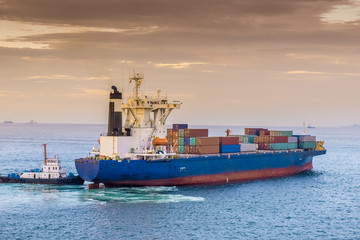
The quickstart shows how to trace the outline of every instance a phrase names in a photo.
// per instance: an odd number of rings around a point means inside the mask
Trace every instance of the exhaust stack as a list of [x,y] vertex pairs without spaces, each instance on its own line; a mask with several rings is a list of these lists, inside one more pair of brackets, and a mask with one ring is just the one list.
[[109,136],[117,136],[122,135],[122,93],[118,91],[116,87],[112,85],[113,93],[110,93],[109,106],[108,131],[107,134]]

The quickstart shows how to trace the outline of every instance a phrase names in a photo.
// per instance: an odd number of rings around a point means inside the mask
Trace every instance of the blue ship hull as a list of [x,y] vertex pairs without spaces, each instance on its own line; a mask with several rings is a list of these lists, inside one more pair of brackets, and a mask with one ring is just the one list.
[[103,183],[106,187],[127,186],[177,186],[230,183],[263,179],[288,176],[300,173],[304,171],[312,169],[312,162],[313,156],[321,155],[326,153],[326,151],[301,151],[297,152],[289,151],[281,152],[270,152],[246,154],[228,154],[208,156],[185,157],[177,159],[165,159],[148,161],[144,160],[102,160],[88,159],[84,158],[75,160],[76,167],[80,177],[87,181],[91,181],[95,183]]

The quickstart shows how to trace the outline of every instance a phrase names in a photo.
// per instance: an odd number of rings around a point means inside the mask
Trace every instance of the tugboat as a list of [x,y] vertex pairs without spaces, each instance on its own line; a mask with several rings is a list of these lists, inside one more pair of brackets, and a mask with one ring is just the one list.
[[11,173],[6,176],[0,176],[0,183],[23,183],[44,184],[69,185],[82,185],[85,181],[78,176],[70,172],[67,176],[61,165],[61,161],[55,156],[52,158],[47,158],[46,149],[46,144],[43,144],[44,148],[44,164],[41,169],[34,169],[29,171],[25,171],[19,175],[19,174],[15,173]]

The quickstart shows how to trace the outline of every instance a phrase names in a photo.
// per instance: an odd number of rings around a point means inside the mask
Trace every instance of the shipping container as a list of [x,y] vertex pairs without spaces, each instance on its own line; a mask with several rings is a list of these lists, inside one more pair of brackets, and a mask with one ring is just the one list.
[[172,144],[173,140],[172,135],[167,135],[166,138],[170,144],[171,142]]
[[239,138],[237,137],[219,137],[220,143],[220,145],[233,145],[237,144],[238,146],[239,142]]
[[258,150],[270,150],[270,143],[258,143]]
[[220,141],[219,137],[198,137],[200,138],[196,138],[196,145],[199,146],[206,146],[217,145],[217,147],[220,143]]
[[208,129],[185,129],[184,132],[184,137],[208,137]]
[[288,149],[288,143],[270,143],[270,150],[283,150]]
[[170,135],[172,136],[173,129],[169,128],[167,130],[167,135],[171,136]]
[[173,129],[172,127],[173,131],[178,131],[180,129],[187,129],[188,128],[188,124],[173,124]]
[[184,144],[184,138],[183,137],[179,137],[178,140],[178,142],[179,146],[183,146]]
[[184,146],[186,146],[190,145],[190,138],[185,137],[184,140]]
[[189,154],[196,154],[197,153],[196,150],[196,146],[191,146],[190,144],[189,149]]
[[289,141],[288,145],[288,149],[297,149],[298,147],[298,143],[296,142],[292,142],[290,143]]
[[270,135],[270,131],[266,129],[262,129],[264,130],[260,130],[260,132],[259,136],[266,136]]
[[235,144],[233,145],[220,145],[220,153],[233,153],[240,152],[240,146],[239,144]]
[[288,136],[271,136],[271,143],[288,143]]
[[190,145],[196,145],[196,138],[195,137],[191,137],[190,140]]
[[213,145],[211,146],[196,146],[196,152],[199,154],[214,154],[219,153],[219,145]]
[[270,130],[270,136],[280,136],[280,131],[278,130]]
[[240,143],[239,145],[240,149],[240,152],[252,152],[257,150],[258,145],[257,144],[249,143],[251,144],[247,143]]
[[293,135],[293,131],[280,131],[280,136],[287,136],[291,137]]
[[316,147],[316,142],[313,142],[308,141],[304,142],[299,142],[299,148],[302,149],[312,149]]
[[184,146],[179,145],[178,148],[178,152],[179,154],[183,154],[184,152]]
[[179,137],[184,137],[184,129],[179,129],[178,132]]
[[259,136],[260,135],[260,131],[264,130],[268,130],[267,129],[261,128],[245,128],[245,135],[255,135]]
[[305,136],[299,136],[299,142],[316,142],[316,136],[307,136],[303,135]]
[[189,154],[190,152],[190,146],[184,146],[184,154]]
[[298,142],[298,138],[293,136],[289,136],[291,137],[288,137],[288,142],[291,143],[297,143]]
[[172,134],[173,134],[172,137],[173,139],[177,139],[179,136],[179,135],[178,131],[173,131]]
[[244,135],[244,138],[243,143],[254,143],[254,137],[257,137],[257,135]]
[[243,143],[244,141],[244,135],[229,135],[229,137],[238,137],[239,139],[239,143]]

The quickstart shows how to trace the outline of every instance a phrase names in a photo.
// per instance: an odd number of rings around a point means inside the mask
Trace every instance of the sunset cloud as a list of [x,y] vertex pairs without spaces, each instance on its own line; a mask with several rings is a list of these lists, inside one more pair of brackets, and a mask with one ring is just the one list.
[[[10,116],[12,112],[24,110],[36,112],[39,104],[50,104],[40,95],[46,93],[46,98],[51,100],[50,113],[37,113],[41,121],[55,121],[66,116],[62,121],[83,121],[104,122],[104,117],[92,114],[107,109],[107,90],[112,85],[127,83],[128,72],[141,71],[146,77],[141,86],[148,92],[160,88],[171,96],[184,96],[184,104],[179,114],[174,111],[176,118],[184,117],[185,121],[212,124],[227,121],[237,124],[298,124],[298,120],[308,114],[315,124],[329,121],[317,109],[309,107],[312,102],[297,101],[292,96],[303,93],[303,81],[311,81],[311,88],[307,88],[308,99],[323,99],[331,108],[330,114],[337,110],[344,119],[360,118],[352,109],[360,100],[358,75],[360,27],[359,10],[359,1],[343,0],[295,0],[291,1],[277,0],[229,0],[225,1],[217,0],[153,0],[102,0],[53,0],[0,0],[0,94],[2,98],[0,105],[3,113]],[[25,93],[32,96],[25,107],[22,101],[14,102],[8,91]],[[56,116],[55,104],[75,114]],[[273,106],[269,106],[267,101],[275,96],[283,100],[276,102],[276,114]],[[297,109],[292,115],[292,119],[285,120],[284,116],[288,116],[288,109]],[[211,103],[216,102],[217,111],[224,111],[215,115]],[[267,122],[267,116],[273,114],[273,122]],[[229,107],[226,101],[233,98],[233,106]],[[124,91],[132,90],[132,86],[124,85]],[[194,116],[201,108],[203,116]],[[333,96],[342,96],[340,101]],[[10,106],[9,101],[19,107]],[[348,106],[345,111],[342,105]]]
[[291,74],[313,74],[317,75],[321,74],[321,75],[326,73],[324,72],[319,72],[309,71],[299,70],[297,71],[289,71],[286,73]]
[[198,62],[181,62],[179,63],[152,63],[157,67],[165,67],[177,69],[187,68],[194,65],[203,65],[208,63]]

